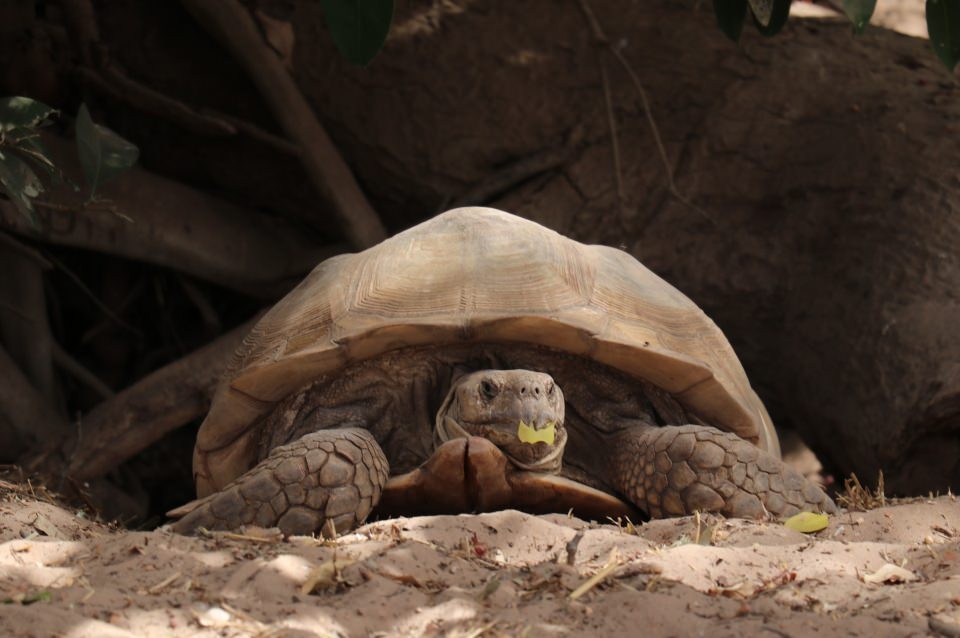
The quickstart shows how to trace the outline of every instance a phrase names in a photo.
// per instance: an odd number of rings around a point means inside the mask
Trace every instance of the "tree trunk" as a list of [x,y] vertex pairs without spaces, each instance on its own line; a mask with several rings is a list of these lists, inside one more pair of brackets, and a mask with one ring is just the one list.
[[[372,68],[355,70],[336,58],[315,5],[301,4],[295,21],[299,80],[379,201],[414,192],[423,214],[457,195],[501,165],[559,145],[579,126],[584,142],[571,162],[503,193],[493,204],[523,214],[583,240],[623,246],[702,305],[728,334],[777,421],[797,427],[834,470],[873,480],[881,468],[892,491],[909,494],[960,486],[960,224],[957,135],[960,91],[925,42],[873,28],[854,39],[847,23],[795,21],[777,38],[765,40],[747,28],[739,48],[723,38],[707,5],[697,11],[676,3],[592,2],[598,21],[644,83],[679,191],[696,206],[686,205],[668,192],[666,176],[637,93],[615,58],[592,42],[589,25],[576,2],[497,2],[464,10],[422,3],[399,12],[389,42]],[[609,74],[624,196],[619,203],[601,66]]]

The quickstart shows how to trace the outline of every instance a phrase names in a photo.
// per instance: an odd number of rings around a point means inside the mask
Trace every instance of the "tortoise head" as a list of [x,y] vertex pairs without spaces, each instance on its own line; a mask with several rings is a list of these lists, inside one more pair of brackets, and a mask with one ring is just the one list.
[[562,392],[549,374],[524,370],[484,370],[471,373],[455,381],[437,414],[435,435],[437,444],[459,437],[478,436],[492,441],[517,468],[544,472],[559,472],[567,436],[564,426],[564,400]]

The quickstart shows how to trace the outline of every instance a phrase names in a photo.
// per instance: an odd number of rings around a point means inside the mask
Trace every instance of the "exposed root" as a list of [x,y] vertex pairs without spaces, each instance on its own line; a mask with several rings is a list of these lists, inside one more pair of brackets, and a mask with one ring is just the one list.
[[350,242],[361,249],[371,246],[386,238],[386,231],[378,215],[361,190],[349,168],[280,59],[263,39],[254,20],[245,7],[235,0],[212,2],[200,0],[180,0],[184,6],[245,68],[287,135],[299,144],[304,167],[311,180],[330,205]]
[[494,200],[499,196],[510,191],[518,185],[540,175],[559,168],[568,162],[582,140],[582,129],[576,127],[568,136],[563,146],[545,150],[509,163],[499,168],[456,198],[445,200],[437,213],[453,208],[484,205]]
[[108,399],[115,395],[112,389],[96,375],[71,356],[56,341],[52,341],[52,357],[57,366],[100,396],[101,399]]
[[35,445],[47,444],[51,441],[59,441],[65,436],[69,428],[65,420],[53,410],[50,403],[25,376],[18,366],[2,347],[0,347],[0,417],[0,424],[6,421],[19,435],[24,442]]
[[[82,248],[161,266],[253,296],[274,298],[322,260],[344,250],[344,246],[316,246],[303,232],[282,221],[233,204],[136,167],[117,180],[106,185],[102,192],[111,200],[114,211],[83,207],[82,197],[67,189],[52,191],[57,207],[39,207],[40,228],[34,227],[8,202],[0,201],[0,228],[43,242]],[[43,142],[69,179],[79,181],[80,169],[72,143],[51,135],[43,135]],[[116,210],[137,217],[132,224],[117,216]]]
[[621,159],[616,120],[613,108],[609,79],[605,64],[601,61],[600,66],[608,124],[610,130],[617,197],[618,211],[622,218],[624,212],[624,203],[625,199]]
[[50,262],[41,256],[33,249],[20,243],[12,237],[0,234],[0,339],[10,356],[32,385],[46,400],[50,405],[59,406],[61,397],[53,368],[52,349],[52,336],[48,319],[43,272],[50,269]]
[[84,418],[82,436],[78,431],[64,440],[55,438],[33,456],[28,469],[35,470],[45,467],[49,461],[61,456],[70,461],[65,475],[80,481],[101,477],[174,430],[205,414],[216,386],[237,347],[252,325],[254,318],[236,328],[204,347],[152,373],[93,409]]
[[679,201],[694,210],[710,222],[716,224],[715,220],[703,209],[694,203],[686,196],[680,192],[675,183],[673,168],[667,155],[650,103],[647,93],[639,77],[619,48],[613,45],[600,25],[590,5],[587,0],[577,0],[589,24],[593,35],[596,41],[610,51],[626,72],[640,97],[644,112],[646,118],[662,164],[666,173],[668,191]]
[[239,118],[207,109],[198,109],[161,93],[130,78],[113,66],[100,71],[81,66],[77,72],[83,83],[100,93],[143,112],[170,121],[193,133],[215,137],[244,135],[284,154],[298,156],[301,150],[297,145]]

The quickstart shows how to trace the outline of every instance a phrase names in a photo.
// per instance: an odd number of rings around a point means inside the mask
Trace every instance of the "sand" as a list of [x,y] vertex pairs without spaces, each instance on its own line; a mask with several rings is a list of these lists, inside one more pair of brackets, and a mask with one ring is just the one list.
[[865,512],[848,512],[832,517],[828,528],[816,534],[800,534],[777,523],[725,519],[709,516],[656,521],[639,526],[590,523],[563,515],[533,516],[514,511],[474,515],[403,518],[374,522],[332,541],[310,537],[283,538],[268,530],[247,530],[247,536],[182,537],[168,531],[130,532],[87,520],[78,513],[32,497],[25,487],[5,483],[0,508],[0,636],[130,637],[169,636],[629,636],[960,636],[960,502],[951,496],[902,503]]

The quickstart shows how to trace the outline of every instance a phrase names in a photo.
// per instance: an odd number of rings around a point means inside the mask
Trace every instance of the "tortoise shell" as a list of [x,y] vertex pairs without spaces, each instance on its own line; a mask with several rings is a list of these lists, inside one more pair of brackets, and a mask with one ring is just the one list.
[[194,454],[194,471],[199,497],[215,492],[256,464],[262,418],[278,402],[320,376],[399,348],[467,342],[484,342],[538,344],[594,360],[633,376],[643,378],[669,392],[687,409],[707,423],[735,434],[778,456],[779,445],[768,414],[748,382],[742,366],[719,328],[688,298],[625,252],[611,247],[581,244],[531,221],[495,209],[472,207],[448,211],[362,252],[337,256],[320,263],[307,278],[265,314],[250,332],[216,392],[210,410],[199,431]]

